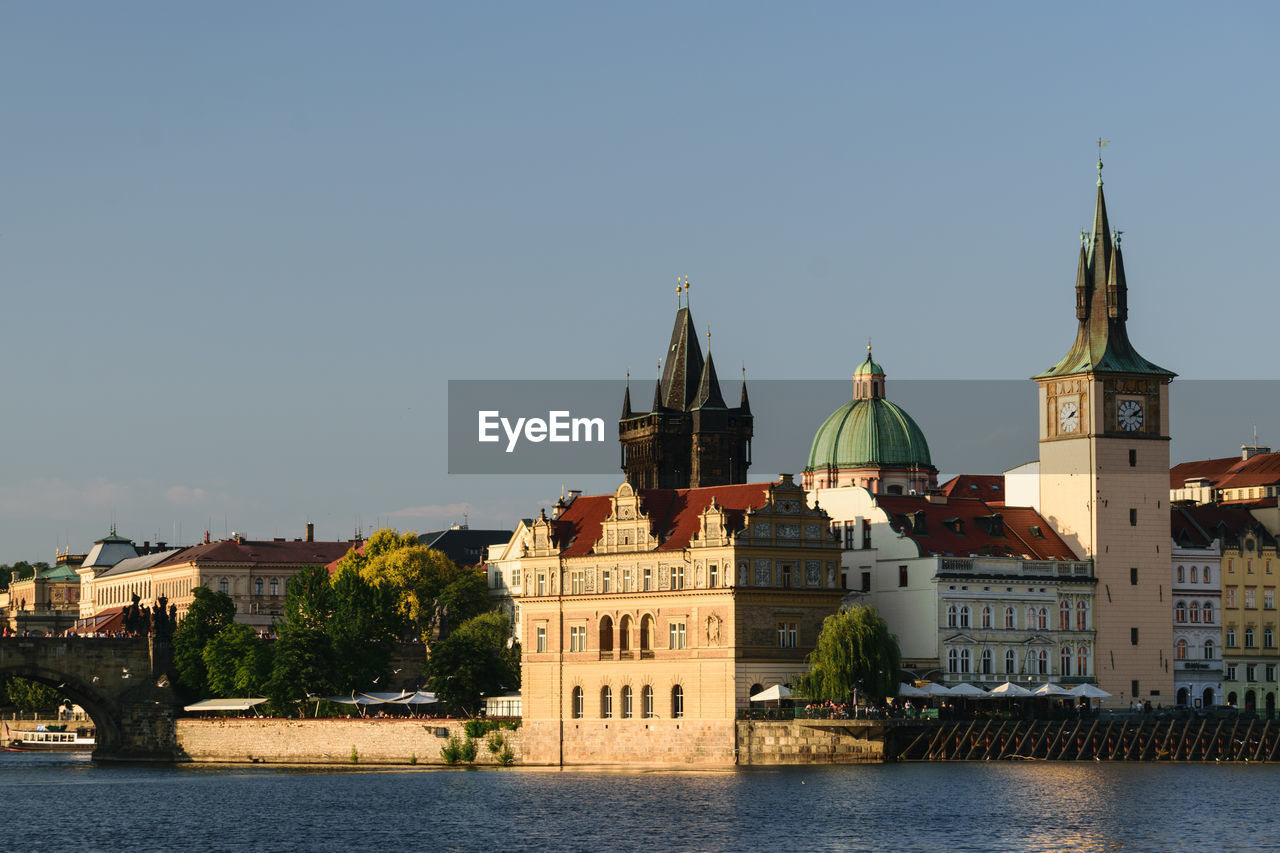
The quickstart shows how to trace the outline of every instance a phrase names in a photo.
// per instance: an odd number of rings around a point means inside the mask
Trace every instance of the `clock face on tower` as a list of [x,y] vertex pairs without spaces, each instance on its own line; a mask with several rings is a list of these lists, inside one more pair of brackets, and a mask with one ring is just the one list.
[[1074,398],[1060,400],[1058,408],[1058,424],[1060,433],[1073,433],[1079,431],[1080,421],[1079,401]]
[[1120,401],[1117,410],[1119,427],[1126,432],[1134,432],[1140,430],[1144,423],[1144,413],[1142,403],[1137,400],[1130,399]]

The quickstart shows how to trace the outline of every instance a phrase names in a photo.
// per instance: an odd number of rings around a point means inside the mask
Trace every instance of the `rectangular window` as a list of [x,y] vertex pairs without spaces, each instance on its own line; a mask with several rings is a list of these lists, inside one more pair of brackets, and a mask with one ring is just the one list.
[[1264,589],[1264,609],[1271,610],[1275,609],[1275,589]]
[[1246,574],[1253,574],[1253,563],[1252,559],[1246,559]]
[[789,564],[782,564],[782,584],[783,588],[791,588],[792,584],[792,575],[793,567]]
[[1224,608],[1233,609],[1237,608],[1237,587],[1231,586],[1224,589]]
[[632,576],[630,568],[624,568],[622,574],[622,591],[627,592],[632,591]]
[[536,651],[539,653],[545,653],[547,646],[547,630],[545,626],[539,626],[536,630]]
[[1139,680],[1133,679],[1131,682],[1131,692],[1134,697],[1139,697]]
[[863,571],[861,574],[861,592],[871,592],[871,571]]
[[[521,583],[521,570],[517,568],[513,570],[512,575],[512,583],[513,587],[519,587]],[[273,590],[273,595],[275,594]]]
[[652,569],[646,566],[643,570],[643,591],[649,591],[652,589]]
[[671,570],[671,589],[678,590],[684,588],[684,564],[675,564]]
[[1226,681],[1237,681],[1237,664],[1226,664]]
[[540,597],[546,594],[546,574],[538,574],[537,593]]
[[844,537],[844,548],[847,550],[853,550],[856,546],[856,523],[851,521],[847,521],[843,523]]
[[1248,682],[1252,682],[1256,681],[1256,665],[1252,664],[1248,664],[1246,667],[1246,679]]
[[1136,450],[1132,449],[1128,451],[1129,459],[1129,467],[1136,467]]
[[717,564],[709,564],[709,587],[713,588],[718,586],[718,569]]
[[1132,507],[1129,511],[1129,522],[1131,526],[1137,526],[1137,509]]
[[869,549],[872,547],[871,538],[871,529],[869,519],[864,518],[861,520],[862,542],[862,549]]
[[609,593],[612,591],[611,578],[611,572],[608,570],[603,570],[601,577],[601,593]]
[[669,624],[669,649],[677,650],[686,648],[686,633],[685,622],[673,622]]
[[1265,680],[1268,682],[1274,682],[1276,679],[1276,668],[1275,664],[1267,664],[1265,667]]
[[570,629],[570,652],[582,652],[586,650],[586,626],[572,626]]
[[1256,596],[1255,598],[1256,589],[1252,587],[1246,587],[1244,593],[1244,607],[1247,609],[1256,609]]
[[796,648],[798,644],[798,638],[797,623],[793,622],[781,622],[777,623],[778,644],[780,648]]
[[585,572],[581,571],[576,571],[571,574],[572,593],[576,595],[584,594],[585,590]]
[[904,565],[899,565],[898,587],[903,588],[908,586],[908,566]]
[[1139,641],[1139,629],[1135,627],[1131,629],[1131,645],[1138,645]]
[[1138,569],[1135,567],[1130,567],[1130,579],[1131,585],[1138,585]]

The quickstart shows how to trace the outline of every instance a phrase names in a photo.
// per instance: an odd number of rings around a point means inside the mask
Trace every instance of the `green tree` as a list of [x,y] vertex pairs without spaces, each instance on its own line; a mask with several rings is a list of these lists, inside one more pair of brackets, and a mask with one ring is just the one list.
[[889,632],[887,624],[873,607],[855,605],[825,618],[815,647],[808,657],[810,670],[798,679],[796,685],[800,693],[811,700],[845,702],[852,698],[856,689],[873,702],[881,702],[888,696],[895,695],[900,664],[900,651],[896,638]]
[[183,685],[194,694],[202,698],[208,698],[211,694],[208,675],[203,655],[206,645],[234,620],[235,604],[227,594],[214,591],[198,585],[192,592],[192,601],[186,614],[175,629],[173,638],[174,664]]
[[271,647],[258,637],[253,628],[241,623],[233,623],[226,626],[204,646],[202,655],[207,674],[207,679],[210,692],[217,697],[247,697],[261,694],[271,674]]
[[62,697],[55,689],[37,681],[19,677],[10,677],[5,684],[7,703],[15,707],[22,712],[50,711],[56,708],[62,701]]
[[483,697],[497,695],[519,684],[519,647],[511,641],[511,623],[501,612],[489,612],[473,618],[462,624],[445,639],[432,645],[428,662],[429,684],[439,700],[454,712],[473,717],[479,711]]
[[386,672],[395,642],[400,633],[401,621],[398,604],[394,590],[369,583],[352,569],[340,569],[332,576],[333,610],[326,629],[335,668],[335,680],[338,691],[367,690]]

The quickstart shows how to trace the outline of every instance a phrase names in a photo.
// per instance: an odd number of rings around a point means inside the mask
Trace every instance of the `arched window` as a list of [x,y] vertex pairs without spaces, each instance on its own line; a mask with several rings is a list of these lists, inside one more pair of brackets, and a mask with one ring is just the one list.
[[1201,613],[1195,602],[1191,602],[1189,606],[1189,613],[1190,621],[1194,623],[1200,623]]
[[607,685],[601,689],[600,700],[600,716],[604,719],[610,719],[613,715],[613,705],[611,687]]
[[1227,648],[1235,648],[1237,645],[1237,637],[1235,627],[1228,627],[1225,633],[1225,644]]
[[1088,650],[1084,645],[1077,648],[1077,676],[1084,677],[1088,675]]
[[605,615],[601,620],[599,627],[599,650],[602,652],[611,652],[613,649],[613,620],[609,615]]
[[1179,601],[1175,607],[1175,622],[1182,623],[1186,621],[1186,610],[1183,602]]
[[1270,649],[1275,647],[1274,636],[1274,632],[1272,627],[1265,627],[1263,633],[1263,642],[1264,648]]
[[1038,663],[1039,673],[1041,675],[1048,675],[1048,655],[1046,650],[1041,650],[1039,653]]
[[1082,600],[1077,602],[1076,609],[1076,630],[1087,630],[1087,606],[1085,601]]
[[224,577],[219,580],[219,591],[224,594],[229,594],[229,578]]
[[671,716],[675,719],[683,718],[684,714],[684,696],[682,686],[678,684],[673,686],[671,694]]
[[1038,612],[1038,628],[1041,630],[1047,630],[1048,618],[1048,613],[1047,608],[1042,607]]
[[264,582],[262,578],[256,578],[254,582],[255,592],[255,596],[262,596],[264,588]]
[[653,631],[653,618],[647,614],[641,618],[640,631],[640,649],[642,652],[651,650],[651,643]]
[[642,716],[645,718],[654,718],[654,697],[652,685],[645,685],[642,689]]
[[1016,653],[1011,649],[1006,651],[1005,656],[1004,673],[1008,675],[1016,673]]
[[1005,629],[1014,629],[1016,626],[1016,619],[1014,607],[1006,607],[1004,615],[1004,625]]
[[988,629],[992,628],[992,608],[989,606],[983,606],[981,613],[981,628]]
[[1213,620],[1213,605],[1211,601],[1205,601],[1202,606],[1201,610],[1202,614],[1203,622],[1212,624]]
[[583,689],[579,686],[575,686],[572,691],[572,699],[571,703],[572,711],[572,715],[574,719],[581,719],[584,715],[584,700]]
[[947,611],[947,624],[949,628],[953,628],[957,627],[958,621],[958,608],[953,604],[948,606]]
[[1184,568],[1182,565],[1178,565],[1176,572],[1176,579],[1178,583],[1183,583],[1185,580]]
[[1071,619],[1071,606],[1069,602],[1064,600],[1060,604],[1060,630],[1066,631],[1070,629]]
[[960,619],[960,623],[959,627],[964,628],[970,628],[970,609],[968,605],[965,605],[961,606],[959,615]]
[[628,719],[633,717],[633,695],[631,685],[624,685],[621,689],[621,705],[622,703],[621,714],[622,718]]
[[1179,639],[1175,645],[1175,660],[1185,660],[1187,657],[1187,653],[1188,645],[1186,639]]
[[993,653],[991,649],[983,649],[981,655],[981,671],[983,675],[992,675],[994,670],[993,659]]
[[1205,660],[1214,660],[1216,651],[1214,641],[1210,639],[1204,642],[1203,656]]
[[1205,566],[1203,570],[1203,582],[1208,585],[1211,582],[1210,577],[1210,566]]
[[969,649],[965,648],[960,650],[960,670],[961,674],[969,674],[971,670],[971,654]]
[[957,649],[951,648],[948,652],[948,672],[955,674],[959,673],[959,654]]
[[1197,583],[1197,566],[1193,565],[1190,568],[1190,583]]
[[631,642],[631,616],[625,615],[620,618],[619,637],[619,651],[626,652],[630,650]]
[[279,596],[279,579],[274,577],[270,579],[269,586],[271,596]]
[[1064,645],[1060,651],[1060,675],[1064,677],[1070,676],[1071,672],[1071,649]]
[[1029,607],[1027,610],[1025,626],[1027,630],[1034,630],[1037,620],[1035,607]]
[[1251,648],[1255,647],[1255,633],[1253,627],[1247,627],[1244,632],[1244,642],[1245,648]]

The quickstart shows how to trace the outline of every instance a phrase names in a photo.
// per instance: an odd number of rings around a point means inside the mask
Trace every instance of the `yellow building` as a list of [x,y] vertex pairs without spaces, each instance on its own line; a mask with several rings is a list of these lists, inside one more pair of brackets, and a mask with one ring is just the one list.
[[731,764],[735,761],[735,717],[754,693],[774,684],[785,684],[802,672],[824,618],[837,610],[843,592],[838,581],[840,546],[831,536],[827,513],[807,505],[805,495],[789,474],[776,482],[675,490],[634,488],[624,482],[614,494],[577,497],[531,523],[519,558],[522,575],[518,600],[523,640],[522,678],[525,760],[531,763],[633,762]]
[[1224,540],[1222,550],[1223,694],[1227,703],[1249,712],[1262,712],[1269,717],[1275,716],[1280,650],[1277,645],[1280,634],[1280,612],[1276,608],[1276,590],[1280,567],[1276,540],[1260,524]]

